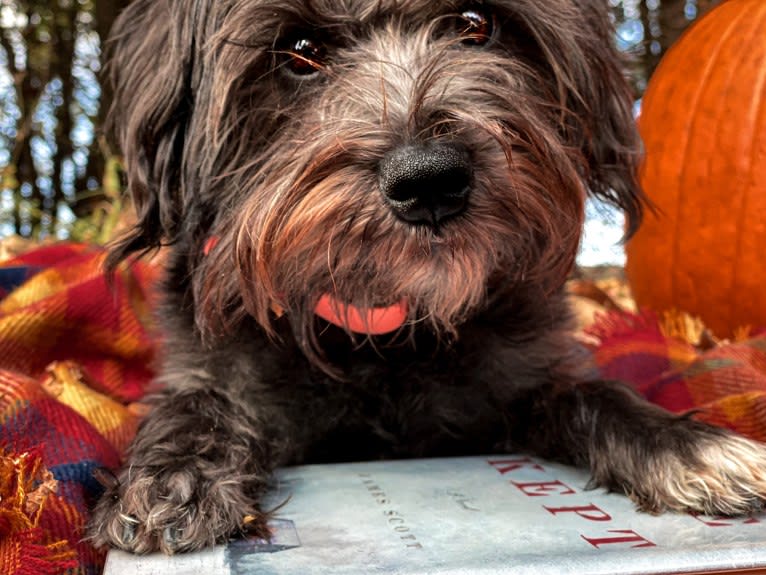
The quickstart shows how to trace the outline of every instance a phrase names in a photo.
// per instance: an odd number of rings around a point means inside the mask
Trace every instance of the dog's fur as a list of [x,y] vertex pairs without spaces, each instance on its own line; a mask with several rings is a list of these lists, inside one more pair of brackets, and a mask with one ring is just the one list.
[[[670,509],[739,515],[761,507],[766,491],[766,452],[762,446],[683,416],[671,416],[617,383],[593,380],[590,364],[572,337],[562,288],[578,250],[586,195],[591,193],[625,210],[631,232],[641,220],[642,197],[635,180],[640,146],[631,115],[632,100],[614,49],[605,0],[218,0],[135,0],[116,23],[113,49],[114,119],[140,221],[113,250],[111,263],[165,243],[170,245],[163,315],[165,361],[157,381],[161,387],[129,453],[127,464],[96,506],[91,529],[94,542],[138,552],[192,550],[219,542],[247,528],[264,533],[266,518],[258,500],[275,465],[322,461],[522,451],[590,468],[594,484],[626,492],[642,510]],[[362,309],[406,300],[409,321],[394,334],[375,336],[357,335],[315,317],[314,306],[325,292]],[[392,190],[414,157],[433,164],[434,149],[449,156],[447,173],[425,174],[414,167],[421,186],[441,187],[458,172],[468,187],[453,190],[461,205],[440,218],[431,207],[418,217]]]

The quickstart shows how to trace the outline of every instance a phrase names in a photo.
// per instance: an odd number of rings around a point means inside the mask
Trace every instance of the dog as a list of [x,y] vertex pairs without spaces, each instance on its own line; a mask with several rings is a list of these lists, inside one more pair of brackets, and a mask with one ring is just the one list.
[[622,383],[599,380],[573,333],[564,287],[578,251],[587,196],[595,196],[625,211],[628,236],[638,225],[647,206],[636,179],[642,149],[632,115],[632,96],[615,48],[606,0],[135,0],[118,19],[112,41],[113,125],[124,155],[128,183],[138,222],[111,250],[109,265],[160,246],[168,246],[162,305],[163,357],[149,414],[141,424],[126,461],[95,506],[90,531],[93,543],[139,553],[196,551],[247,531],[266,536],[268,513],[258,505],[275,467],[292,464],[520,451],[590,469],[593,486],[624,492],[644,511],[689,510],[711,514],[746,514],[761,508],[766,494],[765,446],[695,420],[693,414],[673,415],[647,402]]

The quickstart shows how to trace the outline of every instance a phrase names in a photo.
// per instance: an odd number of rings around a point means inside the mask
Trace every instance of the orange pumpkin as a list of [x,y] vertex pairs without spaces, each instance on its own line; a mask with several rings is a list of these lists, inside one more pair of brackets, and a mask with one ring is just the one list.
[[660,311],[673,308],[699,316],[716,335],[729,338],[739,326],[766,327],[766,0],[726,0],[694,24],[664,56],[645,92],[639,124],[645,146],[645,158],[640,174],[643,189],[658,209],[657,214],[647,213],[644,224],[627,246],[627,275],[638,305]]

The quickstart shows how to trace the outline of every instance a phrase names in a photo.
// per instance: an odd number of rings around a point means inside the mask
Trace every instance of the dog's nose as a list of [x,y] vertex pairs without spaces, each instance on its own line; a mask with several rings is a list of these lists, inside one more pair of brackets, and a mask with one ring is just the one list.
[[397,148],[385,156],[379,167],[379,183],[385,199],[399,217],[410,223],[437,226],[444,220],[463,212],[466,207],[472,184],[473,172],[469,155],[465,147],[458,144],[446,143],[432,143],[430,144],[412,144]]

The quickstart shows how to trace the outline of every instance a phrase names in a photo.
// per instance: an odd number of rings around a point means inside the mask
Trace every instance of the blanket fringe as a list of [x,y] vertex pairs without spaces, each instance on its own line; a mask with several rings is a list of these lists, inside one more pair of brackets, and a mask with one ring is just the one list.
[[77,567],[77,557],[74,548],[65,540],[44,543],[44,533],[37,525],[49,495],[56,491],[57,483],[50,472],[45,468],[39,455],[33,452],[10,454],[0,449],[0,575],[51,575]]
[[[635,338],[637,333],[677,340],[690,345],[701,351],[706,351],[728,343],[728,340],[721,340],[705,325],[702,319],[677,309],[673,309],[658,313],[648,309],[643,309],[637,313],[620,310],[614,310],[599,314],[593,324],[585,329],[585,333],[596,341],[596,345],[606,344],[615,339],[627,337]],[[741,343],[754,335],[750,326],[743,326],[735,330],[733,340]]]
[[649,310],[645,310],[635,313],[619,310],[614,310],[598,314],[594,323],[583,330],[587,335],[594,339],[597,345],[602,345],[615,339],[635,336],[636,332],[642,332],[654,335],[662,335],[658,319],[655,313]]

